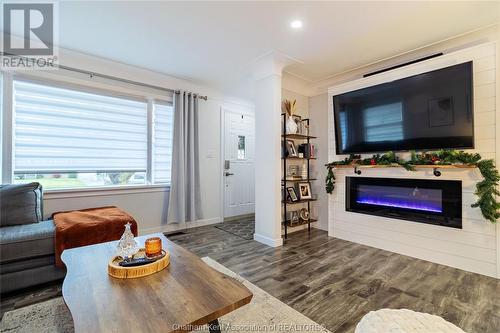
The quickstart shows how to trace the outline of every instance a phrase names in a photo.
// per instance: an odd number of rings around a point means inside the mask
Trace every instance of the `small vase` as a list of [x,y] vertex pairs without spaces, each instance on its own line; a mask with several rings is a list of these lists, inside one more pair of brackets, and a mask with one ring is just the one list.
[[286,133],[289,134],[296,134],[298,128],[296,123],[293,117],[289,116],[286,122]]
[[131,258],[135,254],[139,251],[139,247],[137,242],[136,242],[133,234],[131,230],[131,224],[128,222],[125,226],[125,230],[118,243],[117,248],[117,255],[121,257],[126,260]]

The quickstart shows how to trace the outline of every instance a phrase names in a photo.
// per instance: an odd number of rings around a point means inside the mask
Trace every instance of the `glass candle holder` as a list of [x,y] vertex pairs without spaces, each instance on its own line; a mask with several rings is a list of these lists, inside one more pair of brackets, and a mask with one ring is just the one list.
[[147,257],[155,257],[161,255],[162,251],[162,246],[161,239],[158,237],[154,237],[152,238],[148,238],[145,242],[145,253]]

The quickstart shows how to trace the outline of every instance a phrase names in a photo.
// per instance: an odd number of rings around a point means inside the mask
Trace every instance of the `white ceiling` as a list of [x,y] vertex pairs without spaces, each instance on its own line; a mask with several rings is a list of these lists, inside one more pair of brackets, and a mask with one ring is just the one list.
[[[499,20],[499,1],[485,2],[474,1],[460,2],[378,2],[309,2],[161,2],[127,1],[98,2],[88,1],[69,1],[60,3],[60,46],[67,48],[168,74],[222,87],[234,82],[247,72],[248,65],[257,57],[273,49],[304,61],[290,67],[286,71],[311,81],[317,81],[334,74],[453,36],[495,23]],[[304,26],[300,31],[291,30],[289,22],[293,19],[302,19]]]

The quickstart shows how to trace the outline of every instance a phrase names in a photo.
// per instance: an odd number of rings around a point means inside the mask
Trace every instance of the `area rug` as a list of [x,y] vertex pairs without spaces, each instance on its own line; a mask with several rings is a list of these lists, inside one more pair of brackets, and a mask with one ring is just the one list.
[[417,312],[407,309],[382,309],[375,311],[371,311],[363,317],[356,327],[355,333],[385,333],[389,332],[420,333],[424,332],[441,333],[465,333],[462,329],[438,316],[425,313]]
[[230,221],[221,223],[214,226],[219,229],[240,237],[246,240],[253,240],[254,235],[255,231],[255,222],[253,216],[252,218],[234,221]]
[[[215,269],[243,283],[254,295],[251,303],[224,316],[219,319],[222,332],[260,332],[264,331],[281,333],[290,332],[318,332],[329,333],[326,329],[243,278],[210,258],[206,257],[201,259]],[[71,316],[62,298],[58,297],[47,301],[11,311],[5,313],[0,324],[0,332],[39,333],[69,333],[74,331]],[[207,326],[195,328],[196,332],[208,332]]]

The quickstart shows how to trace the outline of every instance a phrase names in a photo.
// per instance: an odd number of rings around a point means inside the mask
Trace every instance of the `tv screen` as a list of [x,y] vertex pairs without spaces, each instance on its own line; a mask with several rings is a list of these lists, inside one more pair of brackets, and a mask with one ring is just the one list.
[[449,148],[474,148],[472,93],[472,61],[433,71],[337,95],[333,99],[337,154],[380,152],[384,151],[431,150]]

